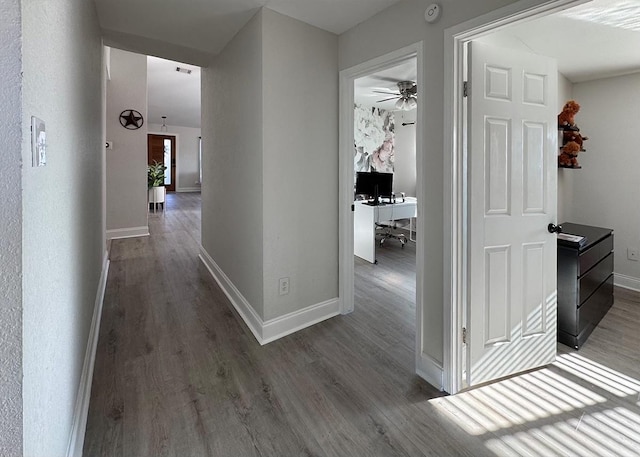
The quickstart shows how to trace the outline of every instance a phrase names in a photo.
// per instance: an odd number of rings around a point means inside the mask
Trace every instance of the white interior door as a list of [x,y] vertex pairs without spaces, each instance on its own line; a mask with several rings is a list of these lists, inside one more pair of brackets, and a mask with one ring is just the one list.
[[555,359],[557,318],[556,261],[556,235],[546,230],[549,223],[556,223],[557,167],[557,130],[556,126],[557,72],[554,59],[507,50],[472,42],[469,48],[469,78],[470,84],[468,130],[468,252],[467,339],[466,384],[470,386],[548,364]]

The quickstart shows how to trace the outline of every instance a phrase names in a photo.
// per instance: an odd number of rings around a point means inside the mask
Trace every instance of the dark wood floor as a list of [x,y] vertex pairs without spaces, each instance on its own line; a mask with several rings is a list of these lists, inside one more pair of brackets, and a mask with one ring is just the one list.
[[415,252],[410,244],[403,250],[391,243],[380,252],[378,265],[356,262],[356,312],[331,319],[262,347],[254,340],[198,258],[200,215],[198,194],[169,194],[165,213],[150,214],[150,237],[113,241],[84,452],[84,456],[341,456],[640,455],[640,363],[640,300],[637,294],[620,291],[615,305],[579,353],[563,347],[556,363],[549,367],[446,398],[414,374],[415,308]]

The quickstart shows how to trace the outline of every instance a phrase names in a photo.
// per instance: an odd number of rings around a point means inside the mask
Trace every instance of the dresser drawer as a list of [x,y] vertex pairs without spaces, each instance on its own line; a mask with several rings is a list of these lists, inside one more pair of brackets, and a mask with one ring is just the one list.
[[579,296],[578,305],[582,304],[600,285],[603,282],[610,276],[613,270],[613,253],[609,253],[602,261],[598,263],[590,270],[578,280]]
[[579,345],[581,345],[589,334],[597,325],[607,312],[613,303],[613,275],[611,274],[596,290],[578,309],[578,335]]
[[603,258],[611,252],[613,251],[613,236],[609,235],[601,241],[579,255],[579,265],[578,276],[583,275]]

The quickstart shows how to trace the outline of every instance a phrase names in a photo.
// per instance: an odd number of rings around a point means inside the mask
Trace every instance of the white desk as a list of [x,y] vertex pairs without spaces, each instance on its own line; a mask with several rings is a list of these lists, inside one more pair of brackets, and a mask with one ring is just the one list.
[[417,215],[417,199],[414,197],[405,197],[405,201],[392,204],[386,204],[374,206],[365,204],[365,201],[354,201],[354,254],[359,257],[372,263],[375,263],[375,251],[376,245],[375,230],[376,232],[375,223],[402,219],[415,218]]

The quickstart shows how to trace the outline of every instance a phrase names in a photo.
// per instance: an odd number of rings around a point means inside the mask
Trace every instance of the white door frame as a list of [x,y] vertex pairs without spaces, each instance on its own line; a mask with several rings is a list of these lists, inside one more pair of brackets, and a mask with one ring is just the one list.
[[[421,222],[424,199],[419,198],[423,191],[423,129],[418,127],[422,125],[424,108],[423,99],[424,76],[423,67],[423,42],[418,42],[371,60],[341,71],[339,77],[339,203],[339,296],[341,313],[346,314],[354,311],[354,250],[353,229],[354,163],[353,143],[354,139],[354,83],[355,79],[395,66],[399,63],[413,57],[417,58],[417,81],[418,91],[417,95],[416,142],[416,163],[417,169],[416,192],[418,197],[417,218],[417,247],[422,243],[424,226]],[[421,320],[423,304],[423,285],[424,255],[418,247],[416,254],[416,345],[421,341]]]
[[464,45],[470,41],[517,22],[542,17],[567,8],[586,3],[592,0],[550,0],[542,3],[538,0],[522,0],[445,30],[444,93],[444,176],[452,179],[445,179],[444,196],[444,347],[443,369],[444,373],[444,390],[452,394],[460,391],[463,387],[463,360],[465,347],[462,343],[462,328],[466,326],[466,297],[468,282],[466,275],[467,267],[467,223],[466,219],[467,203],[465,193],[467,176],[463,173],[466,168],[466,155],[463,147],[464,123],[464,100],[462,92],[464,77]]

